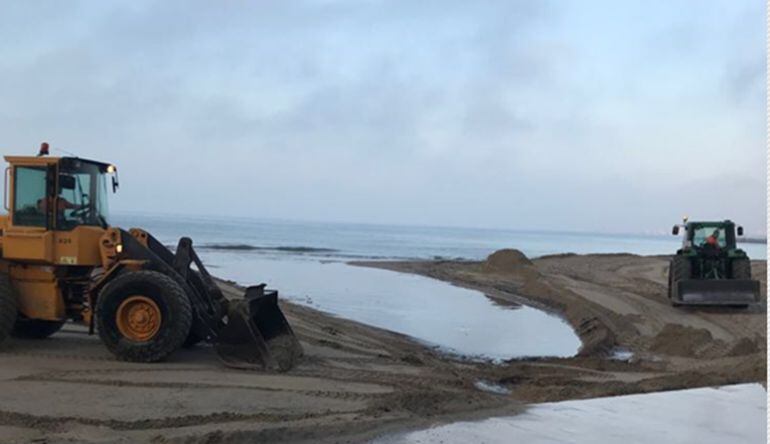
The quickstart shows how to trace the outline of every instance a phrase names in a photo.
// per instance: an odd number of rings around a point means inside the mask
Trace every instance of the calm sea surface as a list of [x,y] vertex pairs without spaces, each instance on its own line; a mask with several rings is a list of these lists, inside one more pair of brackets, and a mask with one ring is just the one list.
[[[258,220],[233,218],[225,219],[121,214],[112,218],[121,226],[144,226],[162,241],[174,244],[180,235],[190,236],[198,246],[211,245],[247,245],[264,249],[255,250],[256,254],[272,255],[276,254],[308,256],[339,259],[372,259],[453,258],[480,259],[501,248],[518,248],[530,257],[567,252],[582,253],[607,253],[626,252],[645,255],[656,254],[672,254],[679,246],[682,240],[675,236],[596,234],[434,227],[424,227]],[[766,258],[766,244],[740,244],[752,258]]]

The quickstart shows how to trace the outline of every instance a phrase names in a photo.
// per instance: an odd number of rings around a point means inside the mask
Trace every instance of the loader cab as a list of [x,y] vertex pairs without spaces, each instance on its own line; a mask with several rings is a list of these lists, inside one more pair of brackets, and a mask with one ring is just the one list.
[[6,172],[6,205],[11,217],[11,225],[21,227],[37,227],[49,230],[68,231],[83,225],[105,228],[109,227],[108,194],[108,175],[115,171],[114,166],[99,162],[71,157],[57,158],[5,158],[12,165]]
[[55,229],[67,231],[81,225],[98,226],[104,228],[109,227],[108,192],[108,171],[110,165],[97,162],[73,158],[64,158],[60,160],[56,189],[56,204],[51,210],[55,210]]
[[5,186],[4,205],[8,215],[5,220],[2,238],[2,258],[24,262],[41,263],[57,265],[81,265],[94,266],[100,263],[98,240],[110,225],[108,206],[109,183],[111,178],[113,192],[117,187],[116,168],[111,164],[73,157],[52,157],[40,155],[36,156],[6,156]]

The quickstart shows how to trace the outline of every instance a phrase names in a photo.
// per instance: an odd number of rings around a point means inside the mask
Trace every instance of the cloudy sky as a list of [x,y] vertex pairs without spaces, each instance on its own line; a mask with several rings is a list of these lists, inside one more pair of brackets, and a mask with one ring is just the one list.
[[122,188],[113,200],[113,211],[221,215],[309,220],[622,232],[666,230],[685,213],[695,218],[733,218],[753,232],[763,232],[766,219],[765,71],[765,13],[763,1],[488,1],[400,1],[192,2],[188,1],[0,2],[0,151],[33,154],[42,140],[61,150],[118,164]]

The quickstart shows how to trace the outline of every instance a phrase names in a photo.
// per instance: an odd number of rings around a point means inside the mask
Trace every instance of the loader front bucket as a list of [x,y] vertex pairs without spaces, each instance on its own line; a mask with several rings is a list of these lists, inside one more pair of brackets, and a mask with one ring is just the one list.
[[277,300],[278,292],[274,290],[265,290],[264,284],[248,287],[243,299],[232,300],[228,301],[228,310],[226,324],[219,333],[215,349],[224,363],[228,366],[236,368],[285,371],[293,367],[302,354],[301,346],[279,306]]
[[760,295],[760,281],[753,280],[725,279],[727,280],[687,280],[679,281],[677,287],[677,293],[674,297],[674,302],[679,304],[688,305],[726,305],[745,306],[759,301]]

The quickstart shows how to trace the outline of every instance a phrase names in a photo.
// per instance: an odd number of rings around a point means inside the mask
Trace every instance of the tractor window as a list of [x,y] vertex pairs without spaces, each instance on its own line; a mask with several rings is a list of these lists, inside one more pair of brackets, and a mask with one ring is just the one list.
[[724,248],[727,246],[727,242],[725,229],[723,227],[709,226],[703,226],[695,229],[693,233],[692,242],[695,247],[703,247],[707,242],[710,235],[716,237],[719,247]]
[[19,167],[14,167],[14,195],[13,224],[23,226],[35,226],[46,227],[46,177],[47,175],[45,167]]

